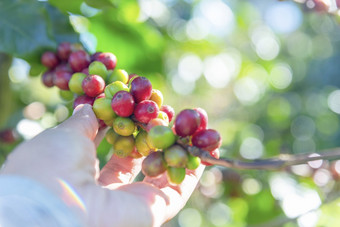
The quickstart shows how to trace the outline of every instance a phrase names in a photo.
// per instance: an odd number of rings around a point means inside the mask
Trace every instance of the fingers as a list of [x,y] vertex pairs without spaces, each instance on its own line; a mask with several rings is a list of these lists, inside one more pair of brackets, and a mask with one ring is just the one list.
[[114,155],[113,154],[111,158],[108,162],[102,169],[98,181],[102,186],[106,186],[111,184],[120,183],[126,184],[132,182],[141,170],[141,164],[143,160],[143,158],[135,159],[131,157],[121,158],[118,157]]
[[98,123],[95,115],[93,111],[91,106],[87,104],[83,104],[85,105],[78,105],[74,111],[74,114],[68,119],[58,126],[57,125],[56,129],[60,129],[82,134],[92,140],[95,138],[98,131]]
[[177,185],[170,184],[167,179],[166,172],[158,178],[145,177],[144,182],[151,184],[158,188],[166,195],[168,200],[167,205],[167,209],[166,216],[167,220],[175,216],[184,206],[190,197],[192,193],[196,187],[199,180],[203,172],[205,167],[204,165],[200,165],[196,170],[187,170],[185,178],[181,184]]
[[99,130],[94,140],[95,145],[97,148],[105,136],[106,133],[109,129],[109,127],[105,127],[107,128],[101,129]]

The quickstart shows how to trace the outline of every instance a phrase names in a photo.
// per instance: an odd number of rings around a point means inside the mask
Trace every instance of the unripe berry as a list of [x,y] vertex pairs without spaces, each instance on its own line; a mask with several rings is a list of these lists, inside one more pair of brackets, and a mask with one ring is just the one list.
[[169,147],[175,143],[176,139],[176,138],[171,129],[170,127],[164,126],[158,125],[160,126],[156,126],[151,129],[148,134],[147,141],[151,146],[156,148],[159,149],[164,149]]
[[166,163],[163,158],[163,156],[161,152],[153,152],[144,159],[142,163],[142,171],[145,176],[154,177],[155,177],[166,171],[167,168]]
[[125,84],[129,83],[128,82],[128,77],[129,77],[127,72],[125,70],[121,69],[115,69],[117,70],[113,70],[111,74],[110,74],[108,79],[109,83],[115,82],[116,81],[120,81],[124,83]]
[[154,150],[153,148],[148,145],[147,140],[147,135],[148,135],[146,131],[141,130],[136,137],[135,142],[136,147],[139,153],[143,155],[143,156],[147,156],[151,153],[150,152]]
[[167,170],[167,175],[169,183],[175,184],[177,185],[181,183],[184,180],[185,176],[186,173],[185,168],[168,167]]
[[106,98],[96,98],[93,104],[93,110],[97,118],[103,120],[107,121],[108,120],[114,119],[116,116],[115,112],[112,110],[111,105],[111,100]]
[[116,140],[113,146],[113,150],[115,155],[121,158],[128,157],[133,150],[135,146],[134,144],[134,140],[133,136],[119,136]]
[[101,76],[104,80],[106,80],[108,72],[105,65],[101,62],[97,61],[94,61],[89,65],[88,70],[88,74],[91,75],[97,75]]
[[164,150],[164,158],[168,166],[175,167],[186,167],[186,166],[188,162],[188,155],[187,151],[182,148],[182,147],[178,145],[174,145]]
[[70,91],[71,91],[79,95],[80,95],[84,94],[83,87],[82,89],[82,84],[83,80],[87,77],[86,74],[77,72],[79,73],[74,73],[71,78],[68,84]]
[[128,93],[129,89],[124,83],[120,81],[116,81],[116,82],[111,83],[106,86],[104,91],[107,98],[111,98],[112,99],[115,94],[119,91],[127,91]]
[[106,133],[105,137],[108,143],[113,145],[119,136],[113,129],[114,128],[110,128]]
[[163,96],[161,92],[162,91],[160,91],[156,89],[152,89],[152,93],[150,99],[151,100],[155,102],[157,103],[155,104],[157,104],[160,109],[163,103]]
[[114,131],[118,134],[124,136],[128,136],[132,135],[135,130],[135,125],[133,121],[129,118],[127,118],[117,117],[114,122],[113,125]]

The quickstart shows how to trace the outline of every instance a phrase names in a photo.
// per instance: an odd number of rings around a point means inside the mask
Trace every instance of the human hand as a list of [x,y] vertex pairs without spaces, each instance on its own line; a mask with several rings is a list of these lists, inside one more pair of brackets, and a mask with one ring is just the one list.
[[146,177],[142,182],[131,183],[140,171],[142,159],[120,158],[113,156],[100,172],[96,152],[96,146],[103,137],[104,131],[98,132],[98,123],[90,105],[76,107],[77,112],[67,120],[55,128],[46,130],[34,138],[19,145],[9,156],[3,168],[0,173],[25,176],[40,182],[62,199],[78,216],[80,220],[85,220],[86,226],[159,226],[176,215],[183,207],[192,193],[204,169],[202,165],[194,171],[188,171],[184,181],[179,185],[169,185],[165,174],[157,178]]

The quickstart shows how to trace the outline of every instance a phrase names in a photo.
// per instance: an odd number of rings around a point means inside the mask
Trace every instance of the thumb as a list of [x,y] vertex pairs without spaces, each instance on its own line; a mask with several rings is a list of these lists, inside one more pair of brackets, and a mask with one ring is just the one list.
[[69,131],[69,130],[76,133],[82,134],[92,140],[96,137],[98,130],[98,122],[94,113],[92,109],[92,106],[87,104],[83,104],[85,105],[78,105],[75,109],[72,116],[58,126],[57,125],[57,129],[61,129]]

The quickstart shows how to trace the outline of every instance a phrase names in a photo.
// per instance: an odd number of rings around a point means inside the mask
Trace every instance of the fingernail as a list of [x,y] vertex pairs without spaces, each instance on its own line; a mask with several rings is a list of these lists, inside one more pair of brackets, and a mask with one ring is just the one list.
[[77,112],[81,110],[84,106],[84,104],[81,104],[77,106],[76,107],[74,110],[72,115],[76,114]]

